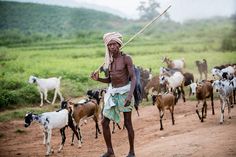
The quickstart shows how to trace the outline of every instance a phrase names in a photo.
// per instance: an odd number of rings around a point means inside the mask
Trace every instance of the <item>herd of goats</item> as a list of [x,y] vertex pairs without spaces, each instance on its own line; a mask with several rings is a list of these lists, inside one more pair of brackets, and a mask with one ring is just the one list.
[[[173,126],[175,122],[174,117],[174,108],[181,95],[185,103],[185,94],[184,87],[188,86],[190,89],[189,95],[196,95],[197,103],[196,108],[196,112],[201,122],[207,117],[207,106],[206,99],[211,98],[212,113],[214,116],[214,107],[213,94],[215,90],[219,96],[221,104],[220,124],[222,124],[224,120],[224,110],[227,105],[228,109],[228,115],[231,119],[230,111],[231,107],[235,104],[236,76],[236,64],[231,64],[216,66],[210,71],[214,79],[215,80],[207,80],[208,76],[208,66],[206,60],[198,61],[195,62],[200,75],[200,81],[194,81],[194,77],[192,73],[184,72],[185,64],[184,59],[180,59],[172,60],[166,57],[161,60],[166,63],[167,67],[161,67],[159,74],[160,75],[152,76],[150,69],[144,69],[140,67],[135,68],[139,70],[139,79],[141,95],[141,101],[135,103],[137,109],[137,105],[144,99],[148,99],[148,95],[151,94],[153,105],[156,105],[159,111],[160,119],[160,130],[163,130],[162,119],[166,108],[170,111],[172,119]],[[41,106],[43,106],[43,101],[50,102],[47,98],[47,92],[50,90],[55,90],[54,97],[52,103],[52,105],[55,101],[58,94],[61,100],[61,106],[59,110],[52,112],[47,112],[40,114],[27,113],[25,117],[25,127],[29,127],[32,121],[36,121],[41,124],[44,130],[44,143],[47,148],[46,156],[54,152],[50,145],[52,129],[59,127],[62,139],[58,152],[62,151],[66,138],[65,133],[65,129],[68,125],[73,131],[72,142],[73,145],[74,134],[78,140],[78,147],[81,147],[82,139],[80,128],[81,124],[86,123],[86,118],[92,117],[95,122],[96,132],[96,138],[98,137],[98,133],[101,134],[98,123],[104,103],[103,99],[106,89],[91,90],[87,91],[87,97],[82,99],[78,103],[71,100],[64,100],[60,91],[60,83],[61,77],[57,78],[56,77],[44,79],[33,76],[30,76],[29,83],[36,83],[41,97]],[[113,123],[113,132],[115,127],[115,123]],[[201,107],[200,111],[197,107]],[[202,77],[206,77],[203,80]],[[116,125],[120,128],[118,124]]]

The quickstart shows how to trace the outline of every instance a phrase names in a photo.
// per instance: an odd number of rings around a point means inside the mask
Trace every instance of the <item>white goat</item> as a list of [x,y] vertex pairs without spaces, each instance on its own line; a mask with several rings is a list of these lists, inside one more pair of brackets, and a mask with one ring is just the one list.
[[160,76],[160,84],[162,85],[166,85],[169,90],[170,91],[174,91],[176,88],[178,91],[178,95],[179,93],[178,99],[180,95],[180,92],[178,88],[179,86],[181,89],[182,96],[183,98],[184,103],[185,101],[185,93],[183,88],[184,86],[184,77],[182,73],[180,72],[176,72],[171,76]]
[[217,80],[213,82],[212,86],[215,87],[216,91],[220,92],[219,93],[220,98],[221,102],[221,109],[220,124],[222,124],[224,120],[224,110],[227,104],[228,108],[228,111],[229,119],[231,119],[231,115],[230,111],[231,113],[232,98],[233,88],[234,88],[232,84],[233,83],[228,80]]
[[213,77],[218,76],[221,80],[223,78],[228,79],[233,77],[235,70],[232,66],[228,66],[228,67],[221,69],[222,70],[215,68],[213,68],[211,72],[212,72]]
[[48,99],[47,101],[47,93],[50,89],[51,90],[55,89],[54,96],[52,103],[52,104],[54,104],[58,93],[59,97],[60,95],[60,100],[62,101],[65,99],[62,96],[61,92],[60,91],[60,83],[61,77],[58,78],[54,77],[45,79],[41,78],[38,78],[34,76],[30,76],[29,79],[29,83],[36,83],[38,86],[37,87],[39,91],[41,100],[41,102],[40,106],[43,106],[43,94],[44,96],[44,100],[49,103],[51,103]]
[[50,145],[51,143],[51,139],[52,129],[57,128],[59,128],[62,137],[62,141],[60,146],[58,150],[59,153],[63,148],[66,137],[65,136],[65,128],[68,124],[76,135],[79,141],[79,139],[78,134],[74,125],[73,124],[72,117],[70,120],[69,115],[69,114],[67,109],[62,109],[62,110],[51,112],[46,112],[39,115],[30,113],[27,113],[25,116],[25,127],[31,126],[30,125],[32,121],[36,121],[42,125],[44,134],[44,139],[43,144],[46,144],[47,148],[46,156],[47,155],[54,152]]

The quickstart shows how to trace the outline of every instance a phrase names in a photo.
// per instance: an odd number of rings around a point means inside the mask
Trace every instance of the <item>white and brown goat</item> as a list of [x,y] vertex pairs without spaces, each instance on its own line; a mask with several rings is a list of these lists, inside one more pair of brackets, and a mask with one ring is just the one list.
[[[190,84],[190,86],[193,96],[196,92],[196,97],[198,101],[198,103],[196,105],[196,112],[198,116],[201,121],[202,122],[203,122],[203,118],[206,118],[207,114],[207,105],[206,100],[207,98],[211,98],[212,112],[213,116],[215,114],[214,109],[213,92],[213,90],[212,81],[205,80],[198,83],[194,83]],[[202,112],[202,116],[200,116],[199,112],[198,107],[200,103],[200,101],[203,101]]]
[[[80,129],[80,122],[85,119],[92,116],[95,123],[96,130],[95,137],[96,138],[98,137],[98,133],[101,134],[98,123],[99,117],[101,111],[100,102],[101,97],[100,96],[99,91],[92,91],[94,92],[88,91],[87,94],[89,98],[84,102],[82,103],[73,103],[75,102],[68,101],[69,107],[72,111],[72,116],[77,125],[78,131],[80,137],[80,141],[79,142],[81,146],[82,141],[82,137]],[[72,136],[72,144],[74,138]]]

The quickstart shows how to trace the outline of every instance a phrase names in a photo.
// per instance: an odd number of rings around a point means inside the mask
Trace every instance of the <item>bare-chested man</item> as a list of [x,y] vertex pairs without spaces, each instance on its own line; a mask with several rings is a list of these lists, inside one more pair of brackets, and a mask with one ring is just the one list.
[[130,56],[122,53],[119,48],[123,45],[121,33],[111,32],[113,33],[108,33],[104,35],[103,39],[106,47],[106,51],[105,68],[108,68],[109,73],[108,77],[104,78],[100,78],[98,73],[92,73],[91,76],[92,79],[105,83],[110,83],[106,94],[104,100],[105,103],[103,113],[104,117],[102,121],[103,134],[107,148],[107,152],[101,157],[115,157],[114,151],[112,146],[111,137],[110,127],[109,126],[110,120],[114,121],[119,124],[120,120],[120,112],[123,112],[124,116],[124,124],[127,129],[130,148],[129,152],[127,157],[135,157],[134,146],[134,132],[131,118],[132,112],[131,112],[134,105],[132,97],[135,86],[136,81],[133,64],[132,60]]

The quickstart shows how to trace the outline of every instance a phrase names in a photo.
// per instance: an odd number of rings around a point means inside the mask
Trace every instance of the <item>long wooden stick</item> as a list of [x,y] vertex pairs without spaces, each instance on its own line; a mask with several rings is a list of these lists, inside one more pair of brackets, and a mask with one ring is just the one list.
[[[162,13],[157,16],[147,24],[138,32],[133,36],[124,44],[122,45],[124,46],[120,47],[120,50],[124,47],[129,43],[136,37],[140,34],[149,26],[162,16],[162,15],[166,13],[169,8],[172,6],[170,5],[166,8],[168,9],[165,9]],[[99,72],[100,68],[106,63],[101,64],[98,68],[99,69],[96,69],[94,73],[95,73]]]
[[124,47],[130,42],[137,36],[140,34],[149,26],[162,16],[162,15],[166,13],[167,11],[171,6],[170,4],[167,9],[166,9],[160,14],[154,18],[153,19],[152,21],[151,21],[147,24],[138,32],[132,37],[124,44],[123,45],[123,46],[119,48],[122,49]]

